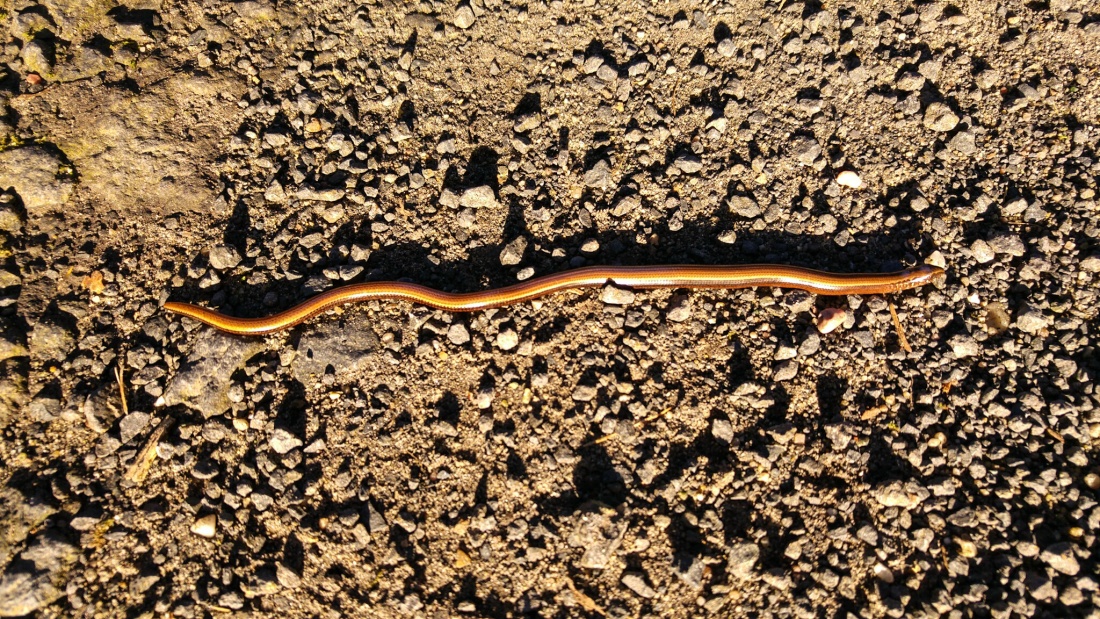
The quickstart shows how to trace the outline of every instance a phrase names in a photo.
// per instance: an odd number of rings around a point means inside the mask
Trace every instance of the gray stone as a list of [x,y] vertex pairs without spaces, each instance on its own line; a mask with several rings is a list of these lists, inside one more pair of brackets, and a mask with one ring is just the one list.
[[1006,203],[1001,209],[1002,214],[1006,216],[1017,216],[1023,214],[1027,209],[1029,205],[1027,200],[1023,198],[1017,198]]
[[796,376],[800,365],[795,360],[791,359],[778,364],[775,369],[773,376],[774,380],[778,382],[790,380]]
[[0,269],[0,290],[11,288],[18,286],[22,283],[22,279],[18,274],[8,270]]
[[[40,534],[20,557],[21,561],[13,563],[0,580],[0,617],[16,617],[28,614],[48,605],[60,597],[70,569],[80,556],[79,549],[66,541],[51,530]],[[35,570],[30,572],[28,563],[32,563]]]
[[691,174],[699,172],[704,167],[702,162],[697,156],[686,154],[684,154],[677,157],[673,162],[673,166],[686,174]]
[[1024,304],[1018,313],[1016,319],[1017,328],[1026,333],[1035,334],[1040,332],[1050,326],[1050,319],[1039,309],[1029,304]]
[[1026,248],[1020,236],[1009,233],[1001,233],[990,238],[988,242],[995,252],[999,254],[1007,254],[1016,257],[1023,256],[1026,252]]
[[264,134],[263,141],[268,145],[274,148],[278,148],[284,146],[289,143],[290,139],[286,133],[269,131]]
[[591,385],[582,385],[577,386],[574,390],[571,396],[574,401],[587,402],[594,400],[598,392],[598,387]]
[[281,204],[287,202],[287,195],[282,185],[277,180],[273,180],[264,193],[265,200],[277,204]]
[[892,507],[911,508],[921,503],[930,496],[930,492],[915,482],[904,483],[900,481],[894,481],[880,485],[872,490],[873,497],[884,507]]
[[75,346],[75,337],[70,329],[51,320],[45,319],[36,324],[30,334],[28,345],[31,356],[36,359],[58,361],[64,360]]
[[[0,231],[15,235],[21,232],[25,222],[22,214],[10,203],[0,203]],[[0,134],[1,139],[3,134]]]
[[228,395],[231,382],[225,379],[242,367],[246,361],[265,349],[262,340],[255,338],[244,338],[223,334],[208,327],[198,331],[187,361],[168,384],[163,396],[167,406],[183,404],[202,413],[207,418],[224,413],[231,405]]
[[624,573],[621,580],[622,584],[641,597],[649,599],[656,596],[656,592],[646,581],[644,574],[630,571]]
[[1076,576],[1081,569],[1081,567],[1074,555],[1074,544],[1067,542],[1059,542],[1055,544],[1049,545],[1038,556],[1045,563],[1054,568],[1055,571],[1071,576]]
[[464,30],[469,28],[476,22],[476,17],[470,5],[466,4],[463,4],[456,9],[453,23],[457,27]]
[[3,486],[0,490],[0,523],[5,524],[0,530],[0,565],[7,565],[12,558],[14,550],[22,543],[31,532],[43,524],[48,518],[56,513],[57,509],[48,504],[46,497],[41,495],[26,496],[14,488]]
[[24,45],[20,53],[23,63],[28,71],[50,79],[56,78],[53,69],[54,65],[51,52],[41,40],[33,40]]
[[949,142],[949,146],[961,154],[969,156],[974,154],[977,150],[975,136],[973,132],[967,130],[958,132]]
[[301,578],[299,574],[281,562],[276,564],[276,578],[279,584],[285,588],[290,589],[297,588],[301,583]]
[[733,214],[746,218],[754,218],[759,216],[763,211],[755,200],[748,196],[734,196],[729,199],[727,204]]
[[613,183],[611,176],[611,168],[609,162],[605,159],[601,159],[594,164],[591,169],[587,170],[584,175],[583,181],[586,186],[599,189],[608,189]]
[[711,433],[715,438],[728,444],[732,442],[735,436],[732,424],[728,419],[714,419],[712,422]]
[[211,267],[218,270],[227,270],[235,267],[241,262],[241,256],[234,247],[222,244],[212,248],[209,253],[209,262]]
[[367,523],[368,531],[373,535],[384,533],[388,530],[388,523],[384,516],[374,505],[372,501],[367,501],[366,507],[368,512]]
[[26,571],[13,571],[6,572],[0,580],[0,617],[21,617],[32,613],[52,603],[61,597],[62,593],[52,581],[49,574],[44,573],[35,575]]
[[500,260],[502,265],[507,266],[517,265],[522,261],[524,253],[529,243],[525,237],[521,236],[515,239],[506,245],[500,254]]
[[628,305],[633,303],[636,295],[631,289],[621,288],[611,285],[607,285],[602,289],[600,297],[603,302],[612,305]]
[[973,242],[970,248],[972,254],[976,261],[981,264],[985,264],[992,261],[995,257],[996,253],[990,245],[986,241],[979,239]]
[[500,206],[491,186],[485,185],[476,187],[466,189],[459,198],[459,206],[466,208],[471,208],[475,209],[484,208],[491,208]]
[[760,550],[758,545],[754,543],[737,543],[732,546],[729,553],[727,570],[732,577],[741,580],[747,580],[754,572],[754,567],[760,556]]
[[703,586],[703,580],[706,566],[703,560],[698,556],[685,552],[678,552],[673,556],[672,569],[673,573],[683,582],[697,591],[701,590]]
[[812,164],[821,154],[822,150],[821,146],[815,138],[808,136],[795,136],[790,141],[790,152],[800,164],[808,166]]
[[879,539],[879,535],[876,529],[871,524],[866,524],[856,531],[856,537],[865,543],[871,546],[877,546]]
[[343,199],[346,195],[346,190],[337,188],[329,188],[321,189],[305,187],[298,190],[296,196],[299,200],[306,201],[334,202]]
[[618,72],[611,65],[603,64],[596,70],[596,77],[605,82],[610,82],[615,80],[618,76]]
[[277,577],[276,570],[268,566],[262,566],[257,568],[246,584],[241,584],[242,592],[249,598],[274,594],[280,590],[281,585]]
[[590,501],[580,507],[576,526],[569,535],[567,541],[570,546],[583,549],[583,553],[577,563],[578,567],[589,569],[605,569],[620,546],[628,528],[627,523],[623,522],[618,512],[598,502]]
[[471,338],[466,326],[461,323],[454,323],[449,328],[447,332],[447,337],[450,342],[455,345],[463,345],[469,342]]
[[671,299],[670,303],[666,312],[666,319],[672,322],[684,322],[690,318],[692,309],[692,305],[689,297],[685,295],[677,295]]
[[369,318],[363,314],[352,311],[344,315],[343,320],[331,320],[319,321],[313,329],[301,336],[297,348],[297,352],[289,368],[292,375],[303,384],[312,384],[331,367],[337,374],[357,372],[378,347],[379,342],[371,327]]
[[32,12],[28,12],[12,16],[11,27],[11,35],[24,41],[31,41],[39,32],[51,30],[53,26],[48,18],[38,13]]
[[1030,595],[1040,602],[1050,602],[1057,598],[1058,593],[1057,589],[1050,579],[1045,573],[1029,571],[1025,573],[1024,584]]
[[519,344],[519,335],[512,329],[506,329],[499,332],[496,339],[497,346],[502,350],[507,351],[514,349]]
[[926,210],[930,207],[930,203],[924,196],[916,195],[910,200],[909,205],[914,212],[922,212]]
[[298,438],[285,429],[277,428],[273,433],[269,440],[269,444],[274,451],[280,455],[285,454],[303,445],[303,441]]
[[968,335],[959,334],[952,337],[948,342],[951,347],[954,354],[959,359],[977,356],[980,352],[980,346],[976,339]]
[[960,119],[945,103],[935,102],[926,107],[923,123],[926,128],[940,132],[948,132],[955,128],[958,124]]
[[63,161],[55,154],[43,146],[29,145],[0,151],[0,188],[13,187],[22,200],[26,210],[31,217],[36,217],[51,209],[60,207],[66,203],[73,192],[74,180],[58,172],[63,169]]
[[[97,89],[93,95],[57,98],[60,116],[78,120],[54,125],[50,137],[72,162],[80,181],[82,194],[90,203],[110,205],[124,218],[162,217],[171,213],[201,213],[203,217],[218,219],[228,215],[228,205],[215,193],[218,182],[215,159],[224,156],[226,142],[242,124],[243,111],[236,103],[247,89],[247,81],[226,77],[211,77],[205,72],[175,72],[143,86],[139,97],[126,89]],[[56,178],[60,165],[43,168],[43,179],[51,183],[68,183]],[[68,8],[50,9],[53,16],[72,13]],[[88,24],[89,32],[99,31],[100,23]],[[11,168],[0,160],[0,172]]]
[[919,91],[925,84],[926,78],[918,73],[909,71],[902,74],[897,80],[896,85],[899,90],[906,91]]
[[151,416],[146,412],[135,411],[122,418],[119,423],[120,438],[121,444],[127,444],[135,437],[139,435],[147,426]]

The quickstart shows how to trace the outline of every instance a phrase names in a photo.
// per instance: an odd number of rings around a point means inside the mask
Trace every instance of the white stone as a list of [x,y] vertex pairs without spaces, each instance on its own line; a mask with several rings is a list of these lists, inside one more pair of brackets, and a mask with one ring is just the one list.
[[215,535],[217,523],[217,516],[214,514],[209,514],[200,518],[196,519],[190,529],[192,533],[205,538],[211,538]]
[[840,185],[856,189],[860,188],[863,183],[861,177],[856,172],[848,170],[840,172],[835,181]]

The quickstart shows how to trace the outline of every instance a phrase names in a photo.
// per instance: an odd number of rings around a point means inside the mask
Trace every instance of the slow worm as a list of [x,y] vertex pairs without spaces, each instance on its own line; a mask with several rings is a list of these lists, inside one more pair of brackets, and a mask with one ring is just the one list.
[[871,274],[839,274],[792,266],[769,265],[705,266],[670,265],[666,266],[595,266],[546,275],[506,287],[470,293],[450,293],[407,282],[367,282],[334,288],[311,298],[294,307],[271,316],[258,318],[237,318],[195,305],[175,302],[164,303],[165,309],[191,318],[226,332],[243,335],[262,335],[293,327],[328,309],[339,305],[376,299],[391,299],[409,301],[452,312],[466,312],[514,304],[568,289],[600,287],[610,285],[639,289],[684,288],[733,289],[763,286],[798,289],[823,295],[879,294],[896,292],[925,285],[944,272],[942,268],[924,265],[893,273]]

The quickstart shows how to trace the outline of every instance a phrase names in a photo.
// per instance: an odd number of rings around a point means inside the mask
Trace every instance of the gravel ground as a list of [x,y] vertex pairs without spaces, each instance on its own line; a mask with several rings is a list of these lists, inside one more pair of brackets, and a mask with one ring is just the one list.
[[[1100,403],[1097,337],[1100,279],[1100,10],[1089,0],[981,2],[637,2],[614,8],[592,0],[436,2],[82,2],[2,1],[0,76],[0,616],[55,617],[691,617],[1097,617]],[[587,264],[741,263],[778,262],[841,271],[888,271],[926,261],[949,269],[945,282],[885,298],[822,298],[791,291],[593,291],[464,315],[377,301],[327,314],[284,334],[252,339],[227,336],[162,311],[165,300],[197,302],[238,316],[264,316],[343,282],[406,278],[446,290],[479,290]],[[824,309],[843,310],[841,328],[822,335],[815,326]]]

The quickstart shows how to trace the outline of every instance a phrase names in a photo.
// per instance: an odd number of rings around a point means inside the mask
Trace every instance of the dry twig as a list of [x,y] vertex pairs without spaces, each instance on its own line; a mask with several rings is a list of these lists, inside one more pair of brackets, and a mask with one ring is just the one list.
[[894,306],[893,302],[888,302],[888,306],[892,317],[895,328],[899,338],[899,343],[903,350],[907,352],[913,352],[913,351],[908,342],[903,330]]
[[149,436],[139,453],[123,475],[125,479],[134,483],[139,484],[144,481],[151,468],[152,463],[156,460],[156,448],[164,434],[172,426],[173,418],[167,417],[159,424]]

